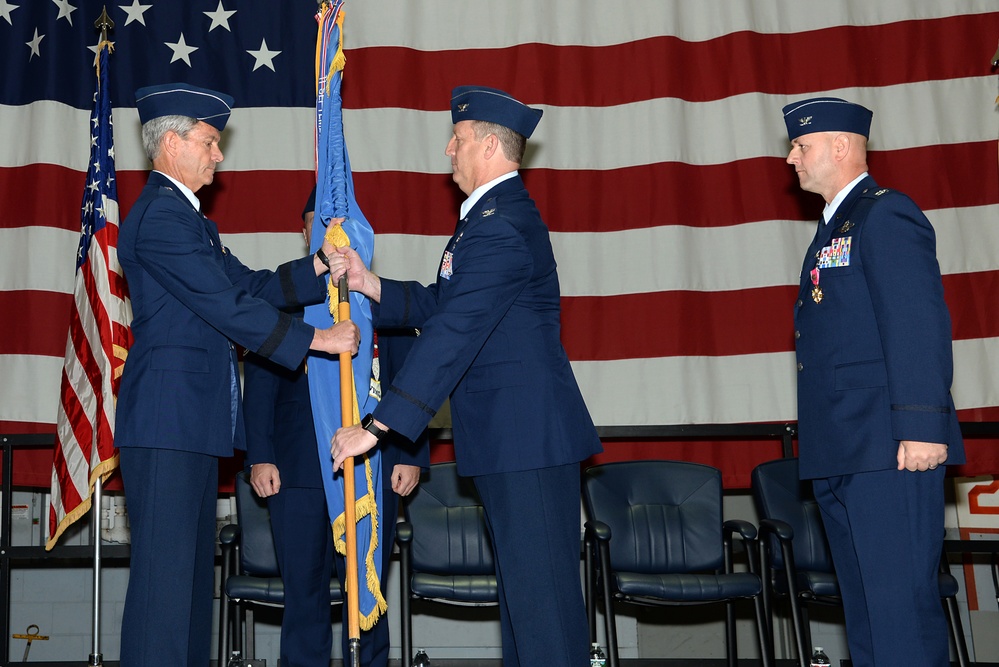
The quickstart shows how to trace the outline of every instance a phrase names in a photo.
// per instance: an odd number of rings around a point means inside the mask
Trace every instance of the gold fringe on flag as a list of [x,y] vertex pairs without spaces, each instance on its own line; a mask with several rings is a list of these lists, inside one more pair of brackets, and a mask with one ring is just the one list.
[[[361,630],[370,630],[378,619],[387,609],[387,603],[382,594],[374,558],[378,544],[378,509],[374,491],[373,473],[368,455],[363,455],[367,493],[355,501],[355,523],[366,517],[371,516],[371,539],[365,555],[366,573],[366,587],[375,599],[375,608],[367,615],[360,615],[359,623]],[[346,555],[346,523],[345,514],[341,512],[332,523],[333,536],[335,549],[342,555]],[[340,222],[328,226],[324,240],[337,247],[346,247],[350,245],[350,241]],[[337,304],[339,297],[336,283],[330,280],[328,284],[330,311],[336,324],[339,320]],[[360,422],[359,408],[357,399],[356,386],[352,376],[352,418],[354,425]]]

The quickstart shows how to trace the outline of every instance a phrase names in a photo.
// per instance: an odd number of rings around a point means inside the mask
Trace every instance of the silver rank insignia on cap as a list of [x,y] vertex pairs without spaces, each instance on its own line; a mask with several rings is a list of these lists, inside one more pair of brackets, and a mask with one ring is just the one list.
[[838,230],[840,233],[844,233],[850,230],[854,225],[851,221],[847,220]]
[[813,116],[808,116],[800,118],[799,119],[799,126],[802,127],[809,125],[810,125],[813,118]]
[[463,103],[465,104],[461,104],[457,105],[457,108],[458,112],[463,112],[467,111],[468,105],[469,107],[468,103]]

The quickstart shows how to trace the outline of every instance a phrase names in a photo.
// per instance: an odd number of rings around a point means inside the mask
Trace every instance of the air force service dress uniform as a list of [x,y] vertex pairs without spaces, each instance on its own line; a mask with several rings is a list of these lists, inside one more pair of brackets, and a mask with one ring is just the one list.
[[[127,667],[161,664],[207,666],[210,652],[218,457],[227,457],[245,446],[235,343],[294,369],[308,351],[315,329],[276,309],[321,301],[325,295],[323,281],[316,277],[311,257],[287,263],[274,272],[250,270],[222,245],[216,225],[204,216],[176,182],[155,170],[121,227],[117,252],[131,291],[133,343],[124,368],[116,414],[116,444],[119,448],[132,537],[129,582],[122,622],[121,665]],[[182,115],[205,121],[221,131],[228,118],[233,98],[211,91],[181,84],[140,89],[135,96],[142,123],[166,115]]]
[[[826,223],[821,222],[804,261],[794,315],[797,361],[800,475],[813,481],[843,595],[851,657],[854,665],[944,665],[948,659],[947,634],[936,577],[944,531],[943,467],[925,472],[897,471],[899,441],[908,440],[948,444],[948,464],[964,463],[963,443],[950,390],[952,379],[951,327],[936,256],[934,229],[913,201],[901,193],[880,187],[870,176],[862,175]],[[867,137],[872,115],[867,109],[838,99],[820,98],[784,107],[789,139],[821,131],[847,131]]]
[[[450,394],[456,462],[461,475],[472,476],[483,502],[497,560],[504,666],[549,664],[577,667],[587,661],[587,632],[579,578],[579,462],[602,449],[560,340],[560,290],[548,229],[516,173],[487,190],[458,223],[440,262],[435,285],[381,279],[381,303],[373,308],[377,326],[419,327],[421,331],[405,363],[388,388],[373,416],[410,439],[415,439]],[[504,125],[528,138],[542,115],[498,90],[472,87],[455,88],[451,106],[453,121],[484,120]]]

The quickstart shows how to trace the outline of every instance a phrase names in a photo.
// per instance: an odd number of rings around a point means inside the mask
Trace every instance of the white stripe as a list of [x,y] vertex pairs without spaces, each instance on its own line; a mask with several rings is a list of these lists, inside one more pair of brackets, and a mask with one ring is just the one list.
[[999,338],[985,338],[955,341],[953,346],[954,352],[954,374],[955,380],[952,392],[956,407],[962,409],[989,407],[999,405],[999,385],[995,380],[995,369],[999,367]]
[[[880,151],[953,143],[995,141],[994,75],[960,79],[903,84],[890,87],[808,91],[794,97],[753,93],[699,104],[666,97],[613,107],[556,107],[540,104],[546,115],[528,146],[526,168],[601,170],[673,162],[710,166],[755,157],[785,157],[788,145],[780,108],[789,102],[816,95],[831,95],[854,100],[875,110],[870,149]],[[451,131],[449,111],[429,112],[392,108],[344,110],[344,125],[352,167],[356,172],[395,171],[441,174],[450,173],[450,160],[443,154]],[[255,108],[236,110],[223,136],[224,159],[218,171],[277,170],[314,171],[313,127],[315,114],[310,108]],[[85,137],[89,114],[50,101],[17,107],[0,106],[0,166],[19,166],[35,162],[61,165],[85,172],[90,148],[81,140],[64,141],[68,137]],[[134,108],[115,110],[116,170],[147,170],[150,166],[141,149],[138,123]],[[64,131],[47,131],[54,126]]]
[[0,384],[0,421],[12,421],[45,424],[55,424],[63,363],[63,357],[4,354],[0,356],[0,377],[5,378]]
[[245,265],[253,269],[274,269],[282,263],[303,257],[308,251],[302,233],[244,233],[242,234],[225,234],[221,236],[222,243]]
[[[664,226],[615,232],[551,234],[563,296],[606,296],[667,291],[725,291],[797,284],[804,253],[816,229],[811,221],[765,221],[718,228]],[[37,290],[70,293],[74,286],[73,263],[78,235],[46,227],[0,229],[0,264],[10,268],[0,274],[0,290]],[[943,275],[999,270],[999,256],[992,250],[999,246],[999,205],[927,211],[936,230],[939,261]],[[448,236],[378,234],[376,240],[373,270],[386,278],[432,283]],[[224,234],[223,241],[243,263],[252,268],[274,269],[282,263],[305,255],[306,249],[300,233]],[[23,248],[45,248],[45,252],[25,254]]]
[[399,0],[393,3],[365,2],[348,5],[345,14],[345,44],[348,50],[370,46],[401,46],[428,51],[481,48],[502,48],[518,42],[571,45],[580,44],[591,45],[614,44],[663,35],[673,35],[689,41],[701,41],[739,31],[770,33],[789,33],[843,25],[874,25],[921,18],[925,19],[995,11],[994,0],[961,0],[943,3],[938,0],[849,0],[834,2],[779,0],[775,2],[733,2],[729,0],[700,0],[688,3],[659,0],[630,0],[626,3],[591,0],[525,0],[487,3],[458,0]]
[[[893,150],[952,143],[994,141],[996,134],[995,112],[990,102],[994,97],[994,75],[961,79],[915,83],[884,87],[809,91],[793,96],[752,93],[698,104],[668,97],[611,107],[555,107],[541,104],[546,113],[529,143],[524,163],[527,168],[603,170],[672,162],[699,165],[713,165],[754,158],[786,156],[789,146],[780,108],[791,101],[819,95],[829,95],[854,100],[875,110],[869,149],[876,151]],[[344,111],[344,124],[353,169],[357,172],[402,170],[424,173],[450,173],[450,161],[443,153],[451,129],[449,112],[419,112],[400,109],[348,110]]]
[[[796,420],[796,388],[794,352],[716,357],[673,357],[630,360],[572,362],[574,371],[595,423],[602,426],[791,421]],[[6,379],[0,386],[0,420],[54,423],[62,358],[0,354],[0,375]],[[955,376],[953,394],[958,410],[999,405],[999,390],[989,373],[999,362],[999,338],[959,341],[954,342]]]
[[793,352],[720,357],[674,357],[609,361],[573,362],[573,368],[594,422],[601,426],[620,425],[781,421],[791,419],[795,413],[795,358]]
[[[662,425],[708,423],[775,422],[796,420],[796,377],[794,352],[714,357],[672,357],[629,360],[572,362],[573,368],[594,422],[599,425]],[[958,341],[954,343],[955,382],[952,391],[958,410],[999,405],[999,390],[989,373],[999,362],[999,338]]]
[[0,228],[0,264],[4,269],[0,274],[0,291],[23,290],[36,290],[70,294],[74,291],[76,258],[81,234],[51,227],[33,226],[32,227]]

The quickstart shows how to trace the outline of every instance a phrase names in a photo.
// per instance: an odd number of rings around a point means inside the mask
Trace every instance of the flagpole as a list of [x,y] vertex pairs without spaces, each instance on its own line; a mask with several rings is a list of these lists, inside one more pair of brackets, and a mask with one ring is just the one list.
[[[346,557],[346,573],[344,585],[347,603],[348,625],[348,643],[350,667],[360,667],[359,589],[356,537],[354,461],[353,457],[347,457],[343,463],[344,485],[344,506]],[[347,351],[339,353],[340,375],[341,419],[343,426],[352,426],[354,422],[352,397],[354,393],[353,382],[352,355]],[[338,322],[345,322],[350,320],[349,294],[346,273],[338,280]]]
[[89,657],[89,665],[93,667],[100,667],[103,663],[103,658],[100,649],[100,614],[102,565],[101,560],[101,544],[100,517],[102,497],[102,481],[99,475],[94,484],[94,491],[92,495],[91,520],[91,533],[94,552],[93,569],[93,597],[92,620],[92,651]]
[[[88,664],[92,667],[99,667],[104,664],[100,646],[100,615],[102,570],[101,547],[101,533],[102,475],[97,475],[94,484],[91,505],[91,536],[93,548],[93,596],[92,619],[92,648]],[[114,28],[114,23],[107,13],[105,4],[101,14],[94,24],[95,29],[100,30],[100,37],[97,48],[98,78],[102,75],[99,66],[100,53],[102,48],[108,48],[108,31]],[[97,447],[96,441],[92,446]]]

